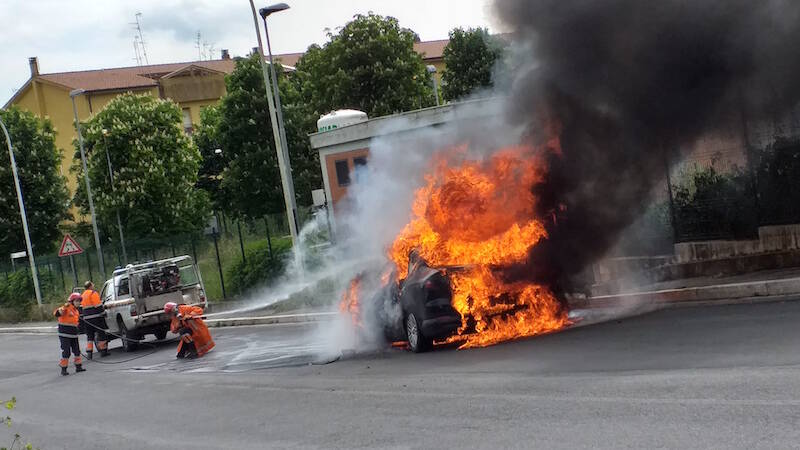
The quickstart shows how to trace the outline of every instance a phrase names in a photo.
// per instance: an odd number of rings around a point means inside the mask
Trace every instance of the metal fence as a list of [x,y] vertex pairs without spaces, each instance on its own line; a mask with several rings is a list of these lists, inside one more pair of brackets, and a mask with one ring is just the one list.
[[[190,255],[196,261],[204,281],[208,298],[213,301],[230,299],[242,294],[228,283],[230,270],[238,263],[244,261],[249,250],[255,245],[268,246],[271,250],[287,243],[290,238],[285,215],[274,214],[255,221],[248,222],[219,217],[219,228],[216,233],[209,231],[191,235],[178,235],[155,238],[126,240],[124,252],[118,241],[107,241],[102,245],[105,273],[101,273],[96,249],[92,236],[74,236],[83,247],[83,253],[69,257],[60,257],[56,254],[35,254],[35,260],[42,290],[43,301],[51,303],[63,301],[64,297],[76,287],[81,287],[86,280],[92,280],[98,286],[111,276],[114,269],[131,263],[144,262],[182,255]],[[0,264],[0,282],[7,281],[13,272],[29,270],[29,263],[25,259]],[[308,218],[308,211],[300,208],[298,220],[301,225]],[[29,297],[35,297],[32,289]]]

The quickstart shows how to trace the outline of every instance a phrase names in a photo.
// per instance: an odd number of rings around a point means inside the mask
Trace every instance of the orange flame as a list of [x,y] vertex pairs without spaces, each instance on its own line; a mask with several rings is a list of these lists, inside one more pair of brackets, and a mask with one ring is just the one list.
[[[501,279],[493,269],[525,261],[531,248],[547,235],[543,223],[535,215],[536,201],[531,187],[544,176],[543,166],[535,148],[524,146],[508,148],[495,153],[485,161],[467,160],[464,146],[438,154],[432,172],[426,175],[426,184],[415,193],[411,220],[396,238],[389,251],[389,256],[396,266],[399,278],[405,277],[408,270],[408,255],[414,248],[432,267],[459,265],[468,267],[463,270],[449,272],[453,293],[452,304],[462,317],[462,327],[450,341],[464,341],[460,348],[489,345],[511,339],[545,333],[563,328],[569,324],[566,312],[548,287],[519,282],[510,283]],[[555,139],[547,142],[543,150],[559,153],[559,142]]]
[[357,327],[362,327],[361,310],[359,302],[359,292],[361,283],[362,275],[358,275],[350,281],[348,288],[345,291],[340,302],[339,308],[342,313],[347,313],[350,315],[353,325]]

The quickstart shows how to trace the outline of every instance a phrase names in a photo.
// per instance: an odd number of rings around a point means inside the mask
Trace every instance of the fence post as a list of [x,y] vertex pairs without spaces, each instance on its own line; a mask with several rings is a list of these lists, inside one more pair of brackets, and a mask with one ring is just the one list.
[[79,286],[78,275],[76,269],[74,258],[74,254],[69,256],[70,260],[70,264],[75,284],[74,283],[74,288],[75,286]]
[[215,250],[219,273],[222,293],[224,299],[227,297],[225,289],[223,272],[221,262],[218,246],[217,237],[218,233],[215,229],[212,234]]
[[57,258],[60,276],[61,276],[62,286],[62,290],[66,290],[66,286],[62,262],[60,257],[58,258]]
[[264,220],[267,238],[269,255],[270,259],[273,259],[273,251],[271,243],[270,228],[269,230],[268,216],[264,215]]
[[670,173],[670,167],[668,157],[666,153],[664,153],[664,164],[665,168],[666,182],[668,193],[668,203],[670,214],[671,223],[671,227],[673,232],[673,244],[677,243],[679,234],[678,229],[677,216],[675,210],[674,199],[673,195],[671,178]]
[[93,276],[91,264],[90,260],[90,256],[88,251],[84,252],[85,256],[86,255],[88,270],[88,276],[89,274],[88,280],[93,280]]
[[242,234],[241,230],[240,221],[238,218],[236,222],[238,232],[239,240],[243,263],[245,263],[246,262],[245,251],[244,247]]
[[196,250],[195,239],[193,235],[191,238],[191,247],[194,260],[195,264],[198,264],[197,254]]

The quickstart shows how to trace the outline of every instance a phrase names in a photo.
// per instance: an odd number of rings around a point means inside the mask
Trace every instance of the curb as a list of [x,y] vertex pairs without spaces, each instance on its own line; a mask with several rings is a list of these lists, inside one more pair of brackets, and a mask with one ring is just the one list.
[[[324,312],[320,313],[309,313],[251,317],[247,317],[216,319],[208,319],[205,321],[208,326],[213,328],[224,327],[257,325],[267,325],[318,322],[332,319],[339,314],[335,312]],[[0,334],[53,334],[57,332],[57,326],[33,326],[29,327],[21,326],[16,327],[10,327],[0,328]]]
[[644,292],[597,296],[574,302],[571,306],[592,308],[597,307],[621,307],[646,304],[675,306],[679,305],[694,306],[704,305],[769,302],[788,300],[800,294],[800,277],[785,279],[735,283]]
[[324,312],[320,313],[309,313],[280,315],[253,317],[225,318],[223,319],[209,319],[204,322],[210,327],[225,327],[236,326],[259,325],[282,324],[299,323],[316,322],[330,320],[339,314],[335,312]]

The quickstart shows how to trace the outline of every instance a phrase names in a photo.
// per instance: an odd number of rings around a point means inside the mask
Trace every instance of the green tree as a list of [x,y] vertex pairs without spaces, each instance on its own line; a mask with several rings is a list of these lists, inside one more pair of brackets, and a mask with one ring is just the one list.
[[[64,178],[60,175],[61,151],[55,146],[55,133],[49,120],[41,120],[31,113],[12,107],[7,110],[0,110],[0,117],[8,129],[14,148],[21,188],[23,193],[32,243],[36,251],[43,252],[52,251],[60,235],[58,224],[69,217],[68,210],[69,197]],[[0,132],[0,147],[3,155],[0,159],[0,212],[0,255],[7,257],[9,253],[24,249],[24,241],[23,230],[8,152],[4,135]]]
[[[174,102],[145,95],[136,95],[128,93],[115,98],[106,107],[87,122],[83,128],[84,143],[87,154],[89,173],[98,220],[109,238],[116,236],[116,213],[120,215],[126,236],[138,238],[160,234],[179,234],[201,230],[209,214],[209,201],[204,191],[195,189],[201,157],[192,140],[183,132],[181,110]],[[86,212],[84,185],[80,186],[75,200]],[[110,181],[107,154],[113,168],[114,187]],[[82,177],[82,171],[78,167],[78,176]]]
[[502,59],[504,49],[501,41],[491,36],[486,28],[472,28],[465,30],[461,28],[457,28],[450,31],[449,40],[443,51],[443,56],[446,67],[442,74],[443,85],[442,92],[444,99],[448,101],[456,100],[469,94],[479,88],[488,88],[494,86],[492,77],[496,63]]
[[296,76],[299,89],[313,116],[318,117],[333,110],[344,108],[353,108],[366,112],[370,118],[418,108],[434,104],[431,80],[421,56],[412,48],[416,38],[413,31],[401,28],[397,19],[369,13],[368,15],[357,15],[336,34],[328,33],[329,42],[320,47],[313,44],[298,62]]
[[[261,66],[257,54],[237,61],[236,67],[226,80],[227,92],[221,103],[218,137],[226,165],[222,173],[221,185],[227,210],[240,217],[255,219],[284,210],[283,195]],[[313,130],[314,119],[303,104],[297,89],[278,65],[277,70],[281,94],[288,145],[297,202],[301,204],[310,204],[310,190],[322,187],[317,154],[310,147],[307,134]]]
[[201,161],[198,173],[197,187],[207,192],[211,200],[213,209],[217,211],[223,211],[227,209],[224,196],[221,187],[221,175],[226,165],[227,155],[220,150],[222,146],[219,134],[219,127],[222,117],[219,106],[212,105],[202,109],[200,113],[200,122],[197,126],[192,137],[201,155]]

